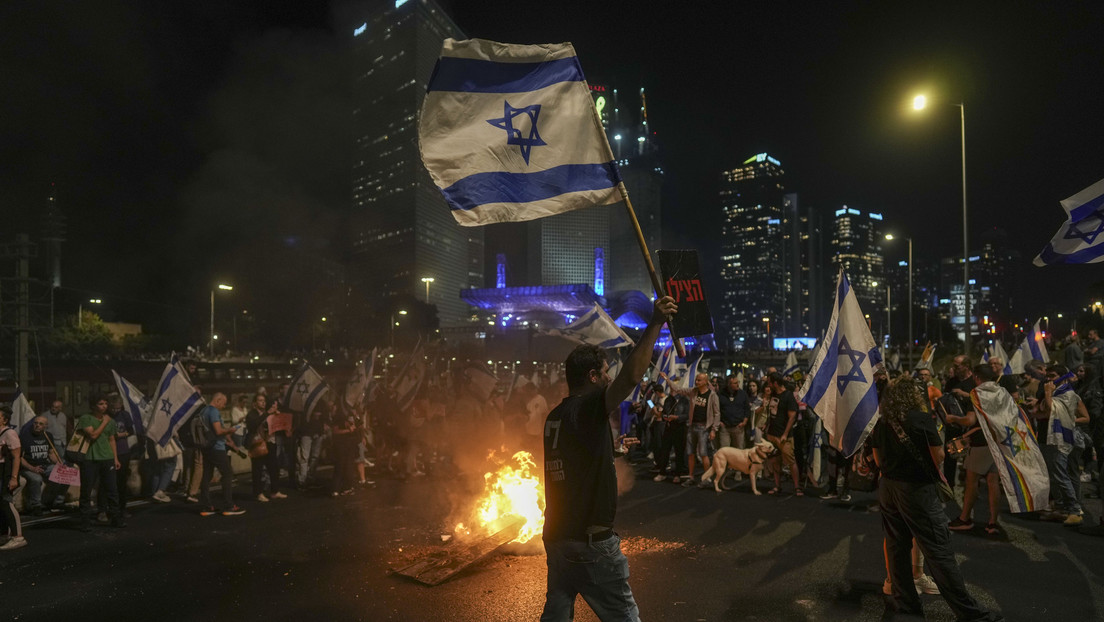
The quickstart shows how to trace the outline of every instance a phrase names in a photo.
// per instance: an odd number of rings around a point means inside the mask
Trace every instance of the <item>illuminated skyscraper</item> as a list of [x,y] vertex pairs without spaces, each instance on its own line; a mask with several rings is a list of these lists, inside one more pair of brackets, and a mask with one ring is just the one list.
[[349,223],[350,249],[349,282],[352,308],[366,306],[386,315],[398,296],[424,298],[422,278],[431,277],[430,302],[437,306],[441,326],[457,325],[470,315],[470,307],[459,298],[459,290],[483,286],[483,228],[458,226],[420,160],[417,136],[417,120],[428,82],[445,38],[466,38],[462,32],[433,0],[395,0],[385,3],[371,3],[365,18],[351,29],[354,73],[354,151],[352,171],[352,203]]
[[723,216],[721,239],[721,274],[723,285],[721,296],[721,322],[727,342],[737,346],[742,343],[762,347],[768,344],[768,331],[774,336],[783,323],[787,274],[782,261],[785,250],[783,223],[785,216],[785,174],[778,160],[763,153],[747,159],[741,166],[722,173],[720,199]]
[[872,212],[866,213],[845,205],[835,211],[832,239],[832,273],[828,277],[833,286],[840,266],[844,268],[864,313],[874,318],[876,313],[884,314],[886,307],[886,275],[882,245],[884,239],[881,214]]

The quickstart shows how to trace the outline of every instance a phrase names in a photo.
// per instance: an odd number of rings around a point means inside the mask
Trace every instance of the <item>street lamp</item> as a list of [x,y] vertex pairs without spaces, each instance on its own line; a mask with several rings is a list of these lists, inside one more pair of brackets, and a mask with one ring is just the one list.
[[[910,369],[913,365],[913,319],[913,242],[911,237],[906,237],[908,244],[908,358]],[[886,234],[885,239],[891,241],[895,239],[893,234]]]
[[[886,297],[886,311],[887,315],[886,334],[886,340],[887,346],[891,344],[891,286],[887,282],[886,287],[887,296]],[[871,283],[875,288],[880,284],[876,281]]]
[[771,346],[771,340],[770,342],[771,332],[770,319],[768,315],[767,317],[762,317],[762,321],[766,323],[767,337],[767,344],[769,349],[773,349]]
[[[965,122],[965,110],[964,103],[952,104],[960,108],[961,134],[962,184],[963,224],[963,280],[965,299],[965,314],[964,319],[965,329],[965,354],[969,357],[971,350],[971,336],[972,328],[970,320],[971,310],[969,275],[968,228],[967,194],[966,177]],[[918,111],[924,109],[928,103],[925,95],[917,95],[913,100],[913,108]]]
[[[390,336],[391,348],[394,349],[394,329],[398,324],[396,321],[395,316],[396,312],[391,313],[390,332]],[[397,313],[399,315],[407,315],[407,310],[398,310]]]
[[427,306],[430,302],[429,293],[430,284],[436,280],[432,277],[422,277],[421,280],[425,285],[426,295],[426,300]]
[[[83,303],[78,303],[78,328],[82,327],[82,321]],[[90,299],[88,302],[91,304],[101,304],[103,299]]]
[[[214,324],[214,313],[215,289],[212,289],[210,296],[210,336],[209,351],[211,356],[214,357],[214,343],[216,339]],[[217,290],[230,291],[234,290],[232,286],[220,283],[217,286]]]

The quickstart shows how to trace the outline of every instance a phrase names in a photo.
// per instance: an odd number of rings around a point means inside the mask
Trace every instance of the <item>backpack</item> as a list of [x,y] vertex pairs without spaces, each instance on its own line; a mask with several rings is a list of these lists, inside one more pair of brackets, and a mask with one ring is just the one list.
[[195,448],[203,449],[207,449],[213,446],[216,439],[216,435],[211,427],[206,421],[204,415],[205,409],[194,414],[188,424],[182,427],[189,428],[192,443]]

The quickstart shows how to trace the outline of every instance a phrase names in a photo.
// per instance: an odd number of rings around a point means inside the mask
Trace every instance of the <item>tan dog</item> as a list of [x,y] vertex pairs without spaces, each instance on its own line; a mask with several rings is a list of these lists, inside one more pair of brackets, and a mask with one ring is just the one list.
[[757,474],[763,470],[763,462],[778,450],[770,441],[762,440],[749,449],[741,449],[730,447],[723,447],[717,450],[714,456],[712,466],[702,476],[702,487],[712,477],[715,490],[721,492],[720,483],[724,476],[727,468],[737,470],[750,476],[752,490],[755,495],[762,495],[757,489]]

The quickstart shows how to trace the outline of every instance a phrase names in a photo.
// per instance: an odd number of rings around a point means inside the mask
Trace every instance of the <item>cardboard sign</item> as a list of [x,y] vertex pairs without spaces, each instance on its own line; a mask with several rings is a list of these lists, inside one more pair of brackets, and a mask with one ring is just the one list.
[[56,464],[49,475],[49,481],[59,484],[80,487],[80,471],[78,467],[61,464]]
[[292,413],[276,413],[278,414],[269,415],[267,421],[270,435],[280,431],[286,431],[290,436],[292,429]]
[[657,250],[661,277],[668,295],[672,297],[678,306],[678,311],[670,324],[674,336],[679,338],[713,333],[714,327],[704,292],[697,251],[693,249],[686,250]]

